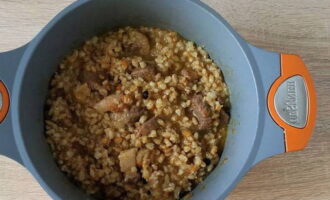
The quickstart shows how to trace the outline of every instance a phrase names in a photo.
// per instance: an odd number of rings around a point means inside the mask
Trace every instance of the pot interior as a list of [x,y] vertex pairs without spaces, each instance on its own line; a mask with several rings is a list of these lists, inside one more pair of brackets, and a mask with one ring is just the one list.
[[44,105],[47,93],[49,80],[55,71],[61,59],[73,49],[81,45],[83,41],[94,35],[99,34],[117,27],[126,26],[151,26],[174,30],[182,35],[187,39],[191,40],[204,47],[215,61],[221,66],[226,81],[230,90],[231,106],[231,121],[228,132],[228,136],[220,163],[201,185],[194,190],[192,199],[216,199],[223,198],[233,187],[242,171],[245,171],[257,136],[259,113],[257,88],[252,66],[250,64],[247,56],[239,42],[228,28],[224,22],[197,1],[184,0],[176,1],[150,0],[139,1],[133,0],[95,0],[91,1],[79,1],[56,17],[31,43],[26,56],[30,58],[27,63],[22,63],[20,67],[26,70],[20,82],[20,93],[18,101],[18,110],[13,111],[19,113],[19,125],[22,131],[14,134],[20,134],[23,139],[24,146],[20,147],[26,166],[50,195],[56,199],[90,199],[87,195],[70,182],[58,168],[53,158],[49,147],[45,140],[44,129]]

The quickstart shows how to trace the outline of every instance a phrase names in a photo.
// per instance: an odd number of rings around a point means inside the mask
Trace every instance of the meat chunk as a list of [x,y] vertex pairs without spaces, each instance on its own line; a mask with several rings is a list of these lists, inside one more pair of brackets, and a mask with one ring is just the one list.
[[100,85],[102,81],[100,78],[98,73],[84,70],[82,70],[79,75],[78,78],[78,80],[82,83],[87,83],[90,88],[93,89],[97,89]]
[[230,119],[229,115],[222,109],[220,112],[220,122],[224,125],[228,124]]
[[132,169],[136,167],[136,159],[137,149],[135,148],[131,148],[131,149],[121,152],[118,157],[119,161],[120,167],[121,172],[125,173],[125,178],[126,180],[133,179],[139,176],[138,172],[135,170]]
[[145,109],[135,106],[130,109],[130,110],[118,113],[112,113],[111,116],[112,121],[113,125],[117,128],[123,128],[126,124],[131,123],[132,123],[138,120],[143,113]]
[[115,94],[106,97],[94,105],[94,108],[98,111],[102,113],[110,111],[113,112],[119,112],[123,110],[122,99],[122,95],[119,95]]
[[132,148],[132,149],[127,150],[120,153],[118,158],[120,163],[120,168],[122,172],[132,171],[131,170],[132,167],[136,167],[136,156],[137,150],[136,148]]
[[146,157],[149,155],[149,150],[147,149],[142,149],[138,151],[136,159],[137,165],[138,167],[142,167],[143,163],[143,161],[145,158]]
[[225,108],[231,107],[229,105],[229,103],[228,98],[218,97],[217,100],[220,104],[221,105]]
[[157,129],[159,125],[157,121],[157,117],[154,117],[150,119],[143,124],[141,126],[138,131],[138,134],[141,135],[145,135],[149,134],[152,130],[156,130]]
[[86,156],[84,155],[88,155],[88,151],[89,152],[87,147],[81,144],[77,141],[74,141],[72,144],[72,149],[76,151],[78,154]]
[[76,98],[78,102],[83,103],[85,102],[88,97],[89,97],[91,92],[90,88],[89,88],[87,83],[84,84],[76,87],[73,92],[75,97]]
[[219,97],[217,98],[219,99],[217,99],[221,106],[222,105],[223,107],[220,112],[220,121],[222,125],[225,125],[229,123],[230,117],[228,113],[228,107],[229,109],[228,103],[228,99],[223,98]]
[[137,106],[134,106],[129,110],[130,114],[130,120],[129,120],[130,122],[137,121],[143,113],[145,109],[142,108]]
[[64,88],[56,88],[52,91],[51,95],[55,97],[65,97],[66,96],[66,92],[65,92]]
[[140,77],[144,79],[149,81],[153,79],[156,74],[155,68],[153,67],[147,67],[145,68],[139,68],[134,70],[131,74],[133,78],[138,78]]
[[148,37],[142,33],[138,31],[133,31],[128,34],[129,39],[124,45],[125,50],[129,52],[127,53],[137,53],[141,55],[148,55],[150,51],[150,45]]
[[201,117],[209,117],[210,113],[210,111],[209,107],[203,100],[203,96],[199,94],[196,95],[195,94],[192,100],[192,106],[194,113],[198,118]]
[[198,130],[206,130],[210,128],[212,124],[212,120],[209,116],[208,118],[199,118],[198,120],[199,124],[198,126]]
[[184,77],[190,81],[194,81],[198,80],[199,77],[197,72],[189,68],[186,68],[182,70],[181,73]]
[[204,130],[208,129],[211,125],[212,121],[211,116],[211,112],[209,107],[208,104],[203,101],[203,96],[199,94],[198,94],[194,96],[192,100],[192,105],[193,113],[197,118],[199,123],[198,128],[200,130]]

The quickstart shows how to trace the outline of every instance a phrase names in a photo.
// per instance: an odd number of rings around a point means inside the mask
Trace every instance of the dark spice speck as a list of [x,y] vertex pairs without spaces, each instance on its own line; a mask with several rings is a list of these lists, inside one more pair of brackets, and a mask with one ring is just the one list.
[[191,192],[189,191],[182,191],[179,193],[179,197],[180,199],[184,197]]
[[204,158],[203,161],[206,165],[210,165],[211,164],[211,160],[207,158]]
[[142,93],[143,99],[146,99],[150,96],[149,95],[148,91],[145,91]]
[[142,182],[143,184],[147,184],[147,181],[143,178],[142,177]]

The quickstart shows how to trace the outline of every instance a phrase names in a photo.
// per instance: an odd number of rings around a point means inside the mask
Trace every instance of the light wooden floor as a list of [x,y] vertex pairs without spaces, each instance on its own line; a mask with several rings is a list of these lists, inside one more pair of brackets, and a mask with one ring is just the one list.
[[[314,135],[308,147],[305,151],[276,156],[257,165],[241,182],[228,198],[230,200],[270,200],[274,199],[289,200],[330,200],[330,194],[330,0],[234,0],[205,0],[205,2],[214,8],[248,41],[260,47],[275,51],[300,54],[309,67],[316,84],[318,95],[318,121]],[[43,26],[56,14],[74,0],[0,0],[0,52],[12,49],[30,41]],[[0,157],[0,200],[43,200],[49,198],[29,173],[22,167],[7,158]]]

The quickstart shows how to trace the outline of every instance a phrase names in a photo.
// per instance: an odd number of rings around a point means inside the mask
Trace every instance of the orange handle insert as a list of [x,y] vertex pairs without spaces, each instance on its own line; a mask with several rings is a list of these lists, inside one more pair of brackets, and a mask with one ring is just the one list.
[[272,85],[268,95],[268,107],[270,114],[275,122],[284,129],[286,152],[301,150],[305,148],[312,134],[316,119],[316,94],[313,82],[307,68],[300,57],[296,55],[281,54],[281,75]]
[[0,123],[4,120],[8,112],[9,108],[9,96],[8,91],[6,87],[2,81],[0,81]]

